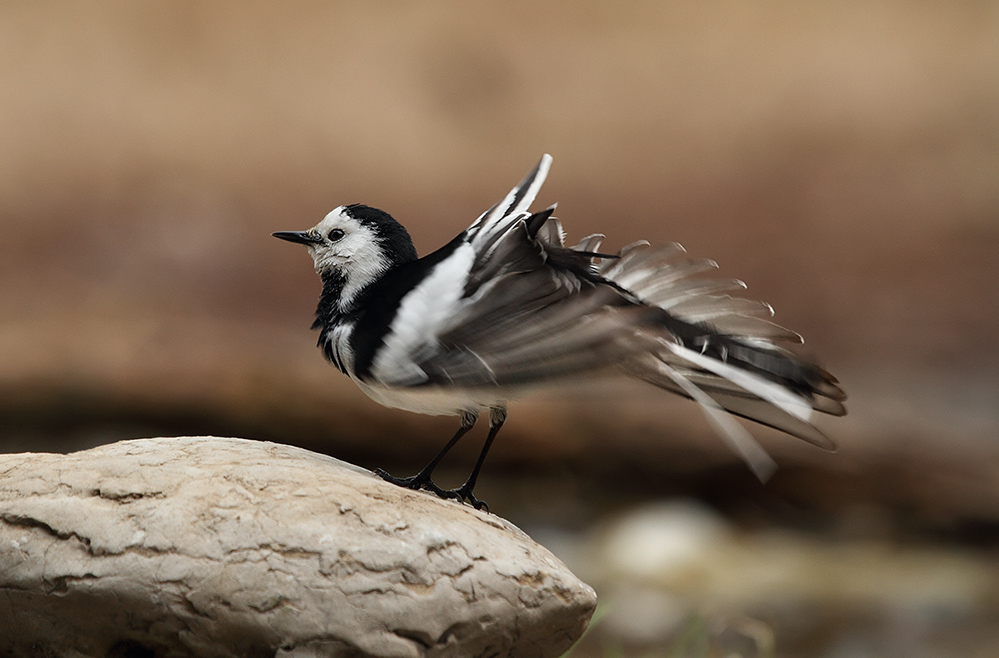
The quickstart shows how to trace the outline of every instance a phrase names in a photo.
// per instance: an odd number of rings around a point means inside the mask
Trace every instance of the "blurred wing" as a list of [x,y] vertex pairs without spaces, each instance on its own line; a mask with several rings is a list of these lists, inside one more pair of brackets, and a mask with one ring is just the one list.
[[564,248],[562,226],[552,216],[554,205],[534,215],[528,211],[547,175],[553,158],[547,154],[504,199],[480,216],[466,233],[476,255],[467,277],[462,308],[436,336],[436,351],[419,365],[428,378],[427,384],[445,384],[468,388],[523,385],[605,367],[626,356],[633,348],[626,339],[637,325],[649,320],[650,310],[636,304],[598,276],[589,246],[598,246],[602,236],[591,236],[572,249]]
[[555,206],[532,215],[528,210],[547,174],[552,159],[546,154],[519,184],[466,230],[435,269],[403,300],[389,338],[373,363],[378,381],[397,387],[440,385],[468,388],[516,386],[603,367],[628,353],[622,338],[627,328],[651,310],[635,304],[597,275],[591,254],[563,247],[561,228],[551,216]]
[[437,351],[421,365],[430,383],[454,385],[467,388],[522,385],[606,367],[627,355],[633,349],[625,338],[638,325],[650,319],[650,309],[636,305],[614,288],[602,283],[592,267],[591,257],[543,241],[530,233],[531,219],[538,226],[556,230],[550,209],[515,222],[501,235],[490,241],[490,249],[476,260],[470,271],[463,308],[437,336]]
[[846,412],[842,402],[846,396],[829,373],[778,345],[783,342],[801,343],[801,336],[772,322],[773,310],[769,305],[730,296],[726,293],[746,288],[741,281],[715,279],[704,276],[718,268],[713,261],[687,259],[681,246],[674,244],[656,249],[641,241],[623,249],[618,260],[602,262],[601,275],[632,292],[644,302],[661,309],[667,314],[664,323],[670,333],[622,365],[626,372],[665,389],[696,400],[708,411],[703,396],[724,410],[780,430],[825,449],[835,449],[835,444],[810,423],[813,411],[842,416]]
[[843,416],[845,395],[829,372],[779,346],[780,342],[801,342],[800,336],[770,321],[773,311],[768,305],[730,296],[730,292],[746,288],[742,282],[705,277],[718,267],[712,261],[688,259],[678,244],[653,249],[645,241],[630,245],[612,257],[598,252],[603,235],[594,235],[567,249],[560,224],[552,215],[555,206],[533,215],[527,211],[546,176],[551,160],[547,154],[519,185],[467,229],[461,248],[466,256],[458,276],[440,277],[451,282],[454,297],[449,299],[449,316],[433,323],[434,328],[408,350],[409,376],[397,385],[444,385],[465,388],[519,386],[616,365],[631,375],[698,402],[714,427],[763,480],[773,470],[773,463],[751,436],[724,411],[768,425],[830,450],[836,445],[810,423],[813,411]]

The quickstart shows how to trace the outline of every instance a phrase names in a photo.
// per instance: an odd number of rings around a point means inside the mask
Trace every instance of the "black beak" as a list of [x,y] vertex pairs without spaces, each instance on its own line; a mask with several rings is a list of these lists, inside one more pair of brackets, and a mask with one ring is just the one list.
[[280,239],[295,243],[307,245],[314,244],[320,242],[320,239],[315,235],[305,231],[281,231],[272,233],[273,236]]

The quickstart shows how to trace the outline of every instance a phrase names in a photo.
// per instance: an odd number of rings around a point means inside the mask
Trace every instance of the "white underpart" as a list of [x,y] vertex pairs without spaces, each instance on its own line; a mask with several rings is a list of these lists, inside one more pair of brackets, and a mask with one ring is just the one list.
[[805,422],[809,422],[813,413],[813,407],[806,399],[778,385],[763,378],[674,343],[662,341],[675,354],[695,365],[722,377]]
[[354,328],[354,322],[347,322],[337,325],[326,334],[326,340],[332,343],[335,356],[348,372],[353,372],[354,355],[350,345],[350,338]]
[[456,415],[466,412],[478,413],[483,410],[501,406],[511,399],[516,399],[527,391],[496,389],[478,389],[473,391],[433,386],[428,386],[411,388],[378,386],[359,380],[355,380],[362,391],[373,400],[382,405],[427,415]]
[[475,257],[475,251],[471,245],[464,243],[448,257],[437,265],[431,273],[415,288],[403,298],[389,331],[384,345],[378,352],[374,360],[372,374],[376,380],[394,386],[415,385],[427,380],[425,372],[414,362],[413,355],[421,348],[432,342],[434,337],[453,320],[471,267]]

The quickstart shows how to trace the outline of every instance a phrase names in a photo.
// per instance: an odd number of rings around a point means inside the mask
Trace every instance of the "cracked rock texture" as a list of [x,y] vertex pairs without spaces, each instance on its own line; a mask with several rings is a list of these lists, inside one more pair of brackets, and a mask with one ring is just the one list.
[[35,453],[0,455],[0,655],[21,656],[392,656],[559,656],[582,633],[595,605],[596,595],[554,556],[506,521],[463,505],[395,487],[354,466],[298,448],[240,439],[203,437],[130,440],[69,455]]

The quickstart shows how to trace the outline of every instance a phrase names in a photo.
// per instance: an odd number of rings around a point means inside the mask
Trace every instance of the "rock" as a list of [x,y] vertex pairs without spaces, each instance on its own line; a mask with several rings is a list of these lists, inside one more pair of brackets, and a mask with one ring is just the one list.
[[603,574],[594,574],[610,592],[616,587],[642,598],[650,587],[698,606],[761,614],[779,607],[793,612],[815,607],[836,607],[861,609],[947,611],[957,615],[974,609],[977,602],[994,600],[990,593],[999,589],[999,568],[988,554],[917,542],[900,543],[896,540],[839,537],[834,541],[790,529],[772,528],[738,531],[717,512],[692,500],[650,502],[620,516],[597,541]]
[[644,583],[662,573],[679,573],[699,568],[704,556],[717,546],[730,543],[733,533],[727,522],[720,514],[693,500],[650,502],[637,509],[622,515],[612,527],[602,552],[604,565],[622,577]]
[[[775,655],[770,647],[776,635],[785,656],[872,655],[884,656],[999,655],[999,598],[999,567],[993,551],[902,538],[886,521],[859,519],[884,533],[879,539],[866,529],[856,536],[757,525],[738,527],[710,507],[691,500],[677,499],[646,503],[620,514],[590,541],[593,565],[579,564],[576,568],[598,585],[609,610],[598,627],[602,640],[611,645],[652,647],[682,647],[700,625],[706,655]],[[744,642],[754,650],[737,647]]]
[[0,654],[15,656],[117,656],[124,655],[421,657],[426,656],[559,656],[581,635],[595,606],[595,594],[549,552],[505,520],[463,505],[390,485],[360,468],[298,448],[248,440],[205,437],[129,440],[69,455],[30,453],[0,456]]

